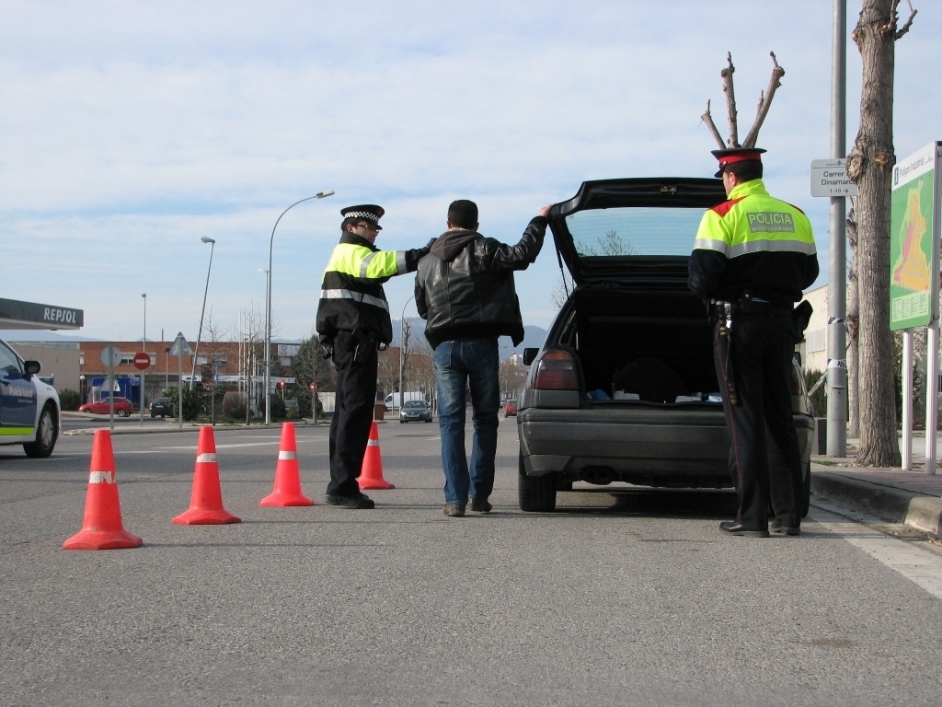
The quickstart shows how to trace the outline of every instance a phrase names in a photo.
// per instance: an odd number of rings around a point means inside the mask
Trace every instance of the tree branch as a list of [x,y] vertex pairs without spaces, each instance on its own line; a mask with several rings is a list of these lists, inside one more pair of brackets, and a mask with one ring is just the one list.
[[780,78],[785,75],[785,70],[779,66],[774,52],[769,52],[774,65],[768,88],[761,100],[755,121],[744,141],[742,146],[751,148],[754,147],[757,140],[759,131],[763,124],[775,95],[776,90],[780,85]]
[[726,94],[726,99],[728,111],[729,134],[728,147],[733,148],[740,147],[738,140],[737,111],[734,93],[733,74],[736,71],[731,58],[731,52],[728,52],[728,67],[720,71],[723,79],[723,89]]
[[710,102],[708,99],[706,111],[701,115],[701,119],[707,126],[716,140],[719,147],[721,149],[725,148],[726,146],[712,118],[710,110]]
[[901,29],[898,30],[895,35],[895,39],[898,40],[907,33],[910,29],[917,12],[913,7],[911,2],[907,0],[910,10],[910,14],[906,22]]

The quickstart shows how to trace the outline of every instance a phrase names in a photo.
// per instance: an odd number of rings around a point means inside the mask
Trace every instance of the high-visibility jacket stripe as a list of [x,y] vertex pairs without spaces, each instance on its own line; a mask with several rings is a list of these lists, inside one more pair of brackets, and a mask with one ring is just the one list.
[[384,300],[379,298],[345,289],[335,289],[331,290],[322,290],[320,295],[321,299],[347,299],[377,307],[385,311],[389,311],[388,303]]
[[816,253],[815,244],[801,241],[789,240],[762,240],[750,241],[733,246],[717,239],[697,239],[694,245],[695,249],[719,251],[728,258],[734,258],[748,253],[763,252],[798,252],[810,255]]

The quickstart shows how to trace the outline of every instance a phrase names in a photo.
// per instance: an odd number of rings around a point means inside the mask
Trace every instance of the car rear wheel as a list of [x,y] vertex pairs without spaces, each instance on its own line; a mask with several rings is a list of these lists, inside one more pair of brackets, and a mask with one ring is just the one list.
[[552,473],[541,476],[528,476],[525,471],[522,452],[519,456],[518,488],[519,500],[519,506],[523,512],[551,512],[555,510],[556,498],[557,475]]
[[37,429],[35,441],[23,445],[26,456],[33,458],[46,458],[50,456],[55,446],[57,435],[57,427],[54,413],[51,406],[47,405],[42,412]]
[[128,417],[129,413],[125,410],[122,409],[117,411],[117,415],[120,417]]

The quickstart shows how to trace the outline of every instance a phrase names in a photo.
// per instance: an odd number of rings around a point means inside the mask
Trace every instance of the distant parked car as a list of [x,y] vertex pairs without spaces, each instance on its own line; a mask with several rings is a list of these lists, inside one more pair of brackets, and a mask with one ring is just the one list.
[[425,400],[409,400],[404,403],[399,413],[400,423],[405,423],[411,421],[424,421],[428,423],[432,421],[432,413]]
[[295,420],[300,418],[300,408],[297,399],[288,399],[284,400],[285,406],[285,420]]
[[60,432],[60,399],[55,389],[41,381],[38,375],[42,365],[37,361],[25,361],[6,343],[0,340],[0,445],[22,444],[27,457],[44,458],[51,455]]
[[[79,407],[78,411],[97,414],[109,414],[110,408],[110,402],[108,397],[97,402],[85,404]],[[121,417],[127,417],[133,413],[133,407],[128,399],[121,397],[114,397],[114,410],[115,414]]]
[[162,397],[152,401],[150,405],[150,416],[153,418],[159,415],[159,416],[163,418],[167,416],[174,417],[173,405],[170,398]]
[[516,416],[518,411],[518,404],[516,399],[508,399],[504,405],[504,417],[506,418],[510,416]]

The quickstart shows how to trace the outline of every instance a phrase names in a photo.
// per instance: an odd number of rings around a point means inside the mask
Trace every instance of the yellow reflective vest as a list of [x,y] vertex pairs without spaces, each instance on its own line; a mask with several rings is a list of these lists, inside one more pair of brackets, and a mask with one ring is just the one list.
[[790,306],[801,299],[803,290],[811,285],[817,277],[819,269],[813,232],[808,218],[800,209],[769,195],[761,179],[755,179],[738,185],[730,192],[728,200],[707,211],[701,219],[689,265],[688,284],[691,290],[705,297],[735,301],[748,289],[754,297],[785,306]]
[[395,275],[415,270],[419,259],[428,249],[401,251],[381,251],[365,239],[347,231],[333,251],[324,273],[317,315],[316,329],[323,339],[332,341],[339,331],[353,332],[359,330],[375,334],[379,341],[388,344],[392,339],[392,329],[388,306],[382,284]]

